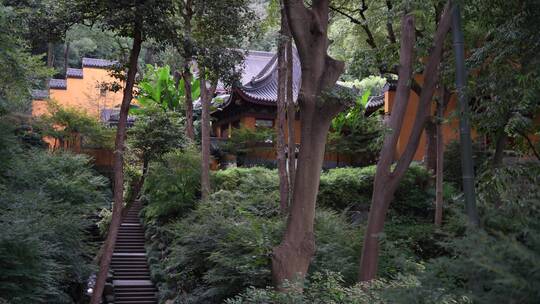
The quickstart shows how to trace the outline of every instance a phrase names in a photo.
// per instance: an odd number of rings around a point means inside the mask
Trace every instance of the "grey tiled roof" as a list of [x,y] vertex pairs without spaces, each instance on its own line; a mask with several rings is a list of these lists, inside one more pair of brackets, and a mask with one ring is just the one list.
[[[239,95],[246,101],[257,104],[270,105],[275,105],[277,98],[278,77],[277,60],[277,56],[275,53],[264,67],[259,66],[251,67],[246,66],[246,68],[254,72],[257,68],[259,71],[250,81],[235,89],[235,93]],[[300,87],[301,79],[301,70],[300,61],[295,48],[294,50],[293,55],[293,99],[296,103]],[[250,63],[247,61],[246,65]]]
[[117,63],[116,61],[112,61],[103,59],[89,58],[83,58],[82,61],[82,66],[85,67],[91,67],[106,68],[111,66]]
[[49,98],[49,95],[48,90],[32,90],[31,94],[32,98],[37,100],[41,100]]
[[249,51],[244,64],[244,69],[242,74],[241,83],[244,85],[248,83],[260,74],[263,69],[267,66],[269,62],[273,60],[275,56],[275,54],[271,52],[255,51]]
[[381,93],[383,94],[372,96],[370,97],[366,105],[365,113],[365,117],[370,115],[374,112],[376,111],[383,106],[384,106],[384,93]]
[[[118,108],[103,108],[101,111],[100,115],[100,119],[102,123],[106,123],[110,126],[114,126],[118,125],[119,115],[120,109]],[[132,116],[128,116],[127,121],[127,126],[130,127],[134,124],[136,118]]]
[[51,79],[49,82],[49,88],[52,89],[67,89],[67,83],[65,79]]
[[378,95],[371,96],[368,101],[366,105],[365,114],[363,115],[368,116],[375,112],[379,109],[384,106],[384,96],[387,91],[395,91],[397,84],[397,82],[393,80],[388,80],[385,84]]
[[68,68],[66,73],[66,77],[79,78],[83,78],[83,71],[82,69]]
[[[244,85],[248,83],[262,71],[274,57],[275,54],[271,52],[259,51],[248,51],[248,52],[242,65],[243,67],[241,76],[240,83]],[[229,91],[220,80],[216,89],[219,94],[223,94]]]

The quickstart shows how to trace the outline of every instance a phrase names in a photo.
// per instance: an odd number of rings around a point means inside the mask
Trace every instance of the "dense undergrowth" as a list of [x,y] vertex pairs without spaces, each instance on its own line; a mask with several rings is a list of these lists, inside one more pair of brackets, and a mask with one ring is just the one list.
[[110,193],[107,179],[98,175],[91,167],[89,159],[83,156],[60,152],[54,153],[28,145],[28,141],[21,143],[21,137],[15,137],[13,128],[3,123],[0,127],[0,143],[0,218],[0,287],[0,303],[3,299],[9,303],[82,303],[86,281],[92,269],[92,260],[96,251],[92,244],[88,240],[89,235],[87,230],[93,221],[88,217],[110,201]]
[[468,229],[461,211],[463,207],[459,193],[450,184],[445,187],[445,219],[443,227],[437,230],[432,223],[434,199],[427,172],[420,166],[413,165],[398,188],[386,224],[381,246],[380,279],[369,283],[356,284],[356,275],[375,167],[335,169],[322,173],[315,230],[317,245],[303,293],[292,287],[290,293],[277,293],[271,287],[270,259],[272,247],[279,243],[284,225],[278,207],[278,177],[274,170],[262,168],[235,168],[213,173],[213,193],[208,202],[200,203],[198,182],[180,190],[167,180],[198,181],[198,161],[192,152],[173,152],[165,157],[165,163],[156,166],[148,178],[165,182],[148,184],[145,190],[146,206],[143,212],[146,224],[152,276],[158,284],[162,303],[267,303],[534,303],[539,299],[540,227],[537,220],[540,208],[540,165],[532,163],[485,170],[478,178],[478,201],[482,222],[481,229]]
[[[536,163],[518,163],[511,166],[485,171],[479,179],[478,194],[478,203],[482,221],[481,228],[467,228],[459,210],[449,213],[445,231],[447,237],[440,239],[440,246],[445,250],[440,256],[422,260],[408,271],[372,282],[351,286],[346,283],[338,273],[320,273],[307,283],[305,292],[301,294],[292,289],[290,293],[277,293],[271,288],[263,289],[249,288],[241,295],[229,300],[228,304],[255,303],[437,303],[538,303],[540,296],[540,254],[540,225],[538,221],[540,208],[540,165]],[[463,208],[458,204],[452,207]]]
[[[164,163],[154,165],[148,178],[149,183],[145,187],[145,206],[143,213],[146,223],[152,275],[159,287],[161,301],[173,299],[178,303],[220,303],[252,288],[264,288],[271,285],[270,260],[272,248],[279,243],[283,227],[283,217],[279,214],[278,199],[278,179],[276,171],[263,168],[235,168],[215,172],[212,177],[213,193],[209,201],[202,203],[198,201],[199,187],[192,182],[198,180],[198,161],[192,152],[172,152],[164,157]],[[369,203],[374,171],[373,167],[361,168],[343,168],[331,170],[322,174],[315,228],[317,247],[308,278],[320,281],[327,277],[321,273],[329,273],[346,287],[354,284]],[[413,166],[396,193],[396,204],[393,205],[382,246],[381,275],[388,279],[417,268],[417,262],[438,255],[445,250],[437,244],[437,235],[431,221],[433,195],[428,186],[429,175],[420,166]],[[187,180],[190,184],[183,186]]]

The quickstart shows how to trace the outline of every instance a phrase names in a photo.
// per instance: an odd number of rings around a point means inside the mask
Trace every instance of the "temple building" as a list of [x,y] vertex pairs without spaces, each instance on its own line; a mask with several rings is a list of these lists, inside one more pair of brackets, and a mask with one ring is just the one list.
[[[32,116],[36,117],[49,113],[48,104],[51,99],[63,108],[73,108],[99,120],[107,125],[112,126],[117,123],[119,110],[123,95],[122,90],[110,91],[107,87],[119,81],[110,74],[110,69],[116,62],[102,59],[82,58],[82,69],[74,68],[67,68],[65,79],[50,79],[48,90],[33,90]],[[93,157],[95,166],[103,172],[108,172],[112,171],[113,159],[112,150],[101,147],[86,146],[83,138],[77,137],[79,139],[68,148],[75,153],[83,153]],[[51,149],[61,148],[55,141],[45,138]],[[132,118],[129,123],[133,123]]]
[[[245,69],[242,76],[241,85],[235,86],[228,92],[229,94],[211,115],[213,119],[212,126],[212,134],[216,140],[224,141],[234,136],[236,130],[242,127],[254,130],[262,128],[277,129],[277,107],[278,75],[277,54],[269,52],[250,51],[244,63]],[[245,155],[242,161],[242,165],[275,165],[276,159],[275,143],[268,141],[257,145],[258,149],[254,149]],[[301,70],[300,61],[295,48],[293,54],[293,102],[297,103],[301,81]],[[341,159],[336,153],[326,152],[323,167],[330,168],[351,163],[350,157],[341,155]],[[298,112],[294,121],[295,141],[298,147],[300,141],[301,131]],[[286,143],[288,136],[287,127],[285,129]]]

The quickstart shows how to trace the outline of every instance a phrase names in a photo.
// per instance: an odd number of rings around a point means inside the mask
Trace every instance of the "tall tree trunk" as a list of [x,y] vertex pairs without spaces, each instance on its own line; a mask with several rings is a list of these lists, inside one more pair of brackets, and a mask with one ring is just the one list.
[[277,137],[276,144],[279,179],[280,207],[282,214],[287,214],[288,206],[289,184],[287,172],[285,149],[285,134],[286,112],[286,105],[285,105],[287,77],[286,68],[286,44],[284,32],[286,16],[284,10],[283,1],[280,1],[281,11],[281,28],[278,40],[278,76],[277,107]]
[[210,115],[209,113],[211,96],[208,96],[209,94],[206,82],[205,68],[201,65],[200,70],[201,100],[202,109],[201,122],[201,171],[201,197],[203,201],[207,201],[210,191],[209,169],[210,159]]
[[444,87],[441,89],[442,93],[437,105],[436,122],[436,174],[435,172],[436,187],[435,217],[434,221],[436,226],[441,226],[443,217],[443,175],[444,153],[444,141],[442,129],[442,123],[444,115],[445,92]]
[[466,85],[467,81],[466,77],[465,56],[463,30],[462,32],[460,7],[458,3],[453,11],[452,22],[452,30],[453,46],[455,58],[456,90],[458,98],[459,110],[459,121],[460,141],[461,159],[462,179],[464,198],[469,227],[475,228],[479,226],[479,218],[476,204],[474,174],[474,167],[473,152],[471,136],[471,129],[469,119],[469,105],[466,90]]
[[364,281],[373,279],[377,273],[378,266],[379,238],[384,226],[384,222],[389,203],[393,196],[396,187],[395,182],[391,184],[391,167],[395,154],[397,141],[399,136],[406,109],[408,104],[410,93],[409,81],[412,75],[412,66],[414,58],[415,30],[414,16],[406,14],[402,18],[401,24],[400,59],[399,77],[392,112],[389,118],[388,125],[391,131],[385,138],[377,166],[372,197],[372,201],[362,251],[359,280]]
[[508,137],[504,129],[501,129],[497,134],[496,144],[495,149],[494,155],[492,161],[492,163],[494,167],[498,167],[502,164],[504,153],[504,149],[506,145]]
[[133,45],[130,54],[128,70],[119,117],[115,141],[114,162],[114,202],[111,222],[109,228],[107,239],[105,240],[103,254],[100,259],[99,270],[91,300],[91,304],[96,304],[100,303],[101,298],[106,280],[122,217],[123,202],[124,178],[123,165],[124,145],[126,134],[127,120],[129,108],[132,98],[134,84],[137,71],[137,64],[142,42],[142,34],[138,23],[134,29],[134,36]]
[[450,28],[451,14],[451,5],[450,1],[445,5],[445,9],[437,28],[433,47],[424,70],[424,85],[421,92],[413,127],[404,152],[397,162],[396,167],[392,170],[397,143],[402,126],[410,95],[410,86],[413,70],[415,35],[414,17],[410,14],[403,15],[401,24],[400,59],[399,75],[394,104],[389,120],[390,131],[385,137],[376,172],[372,200],[360,263],[359,281],[369,281],[376,277],[378,268],[379,246],[379,239],[383,230],[387,212],[398,185],[409,166],[417,149],[425,123],[430,114],[430,106],[439,75],[438,70],[442,57],[442,53],[445,37]]
[[320,99],[322,92],[333,88],[338,78],[344,70],[344,64],[331,58],[327,54],[328,42],[327,32],[328,22],[328,0],[313,1],[311,9],[306,8],[302,0],[285,0],[285,8],[288,22],[299,51],[302,69],[302,87],[299,99],[301,130],[301,145],[296,173],[293,197],[289,210],[289,215],[283,238],[279,246],[273,248],[272,263],[272,272],[274,283],[278,289],[282,289],[284,281],[302,280],[307,272],[310,261],[315,251],[314,228],[315,206],[326,141],[326,137],[332,118],[345,107],[337,100],[327,101]]
[[287,22],[286,33],[287,31],[286,54],[286,70],[287,76],[286,95],[287,115],[288,137],[288,163],[289,191],[289,204],[292,199],[294,191],[294,185],[296,166],[296,150],[295,131],[296,111],[294,102],[293,85],[294,81],[293,76],[294,57],[292,43],[292,39],[289,27]]

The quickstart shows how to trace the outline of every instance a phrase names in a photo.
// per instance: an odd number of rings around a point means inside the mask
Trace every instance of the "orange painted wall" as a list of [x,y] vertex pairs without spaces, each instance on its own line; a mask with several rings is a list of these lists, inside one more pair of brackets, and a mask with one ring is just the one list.
[[[122,100],[122,91],[117,92],[105,91],[101,94],[100,84],[105,82],[110,83],[116,81],[109,73],[108,69],[87,67],[83,67],[83,78],[67,78],[67,89],[49,89],[49,98],[55,101],[60,105],[64,107],[73,108],[77,109],[97,118],[99,118],[102,110],[105,108],[113,108],[120,105]],[[45,100],[34,100],[32,106],[32,116],[39,116],[47,113],[47,105]]]
[[[417,106],[418,108],[419,97],[411,90],[410,96],[397,145],[396,154],[396,159],[400,157],[404,152],[414,124],[415,117]],[[444,113],[444,120],[442,128],[443,134],[443,138],[445,145],[455,140],[459,140],[459,121],[457,115],[457,99],[455,94],[452,95]],[[424,159],[426,151],[426,135],[424,130],[421,136],[419,144],[413,160],[420,161]],[[390,115],[395,96],[395,91],[387,91],[385,94],[385,115]],[[471,136],[475,139],[476,135],[473,129]],[[435,106],[433,103],[432,111],[433,115],[435,112]],[[422,79],[420,77],[417,81]]]
[[[269,160],[275,160],[277,157],[275,149],[263,149],[254,151],[249,154],[250,157]],[[338,162],[341,164],[346,163],[351,163],[352,161],[351,157],[346,156],[331,152],[326,152],[324,159],[325,161]],[[247,128],[251,129],[255,129],[256,117],[252,116],[241,116],[240,121],[241,125]],[[300,120],[296,119],[294,124],[295,134],[295,143],[300,144],[301,136],[301,129]],[[219,137],[221,137],[221,129],[218,125],[214,129],[215,134]],[[285,140],[288,141],[288,128],[285,128]],[[277,133],[277,119],[274,119],[274,124]]]
[[[49,89],[49,99],[55,101],[61,106],[67,108],[73,108],[86,113],[91,116],[99,119],[103,109],[115,108],[121,104],[123,94],[121,90],[117,92],[105,91],[102,92],[100,84],[105,83],[111,83],[117,80],[109,75],[109,71],[103,68],[87,67],[83,67],[83,78],[78,78],[68,77],[66,80],[67,84],[66,89]],[[113,167],[113,151],[106,149],[85,149],[81,148],[80,141],[67,148],[76,153],[83,153],[93,157],[95,166],[106,167]],[[47,100],[33,100],[32,105],[32,116],[40,116],[48,113],[48,109]],[[59,148],[51,138],[43,138],[52,149]]]

